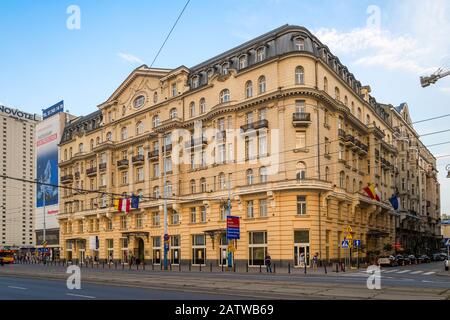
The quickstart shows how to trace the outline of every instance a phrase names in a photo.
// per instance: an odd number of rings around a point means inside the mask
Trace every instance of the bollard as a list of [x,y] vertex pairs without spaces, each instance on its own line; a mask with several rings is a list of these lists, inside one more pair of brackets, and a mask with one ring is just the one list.
[[191,271],[191,262],[189,262],[189,271]]
[[145,261],[144,259],[143,265],[143,269],[145,272],[145,264],[146,266]]
[[259,272],[262,273],[262,265],[260,264]]
[[246,266],[246,271],[248,274],[249,270],[249,266],[247,261]]
[[201,273],[202,269],[202,264],[200,264],[199,272],[200,271]]
[[335,264],[336,268],[335,272],[338,273],[339,273],[339,268],[337,263]]
[[224,265],[222,262],[221,267],[221,272],[224,272]]
[[288,264],[288,274],[292,273],[291,272],[291,269],[290,262]]
[[178,265],[179,266],[179,270],[181,273],[181,260]]
[[327,274],[327,268],[326,263],[322,264],[324,265],[325,274]]
[[154,263],[152,261],[152,271],[154,271]]
[[276,273],[276,264],[274,263],[273,273]]
[[105,261],[103,261],[103,270],[105,267]]
[[233,265],[233,271],[236,272],[236,267],[237,263],[235,262]]
[[210,272],[212,272],[212,263],[210,263]]
[[304,265],[304,274],[307,274],[307,266],[305,262]]
[[160,260],[160,268],[161,272],[163,269],[163,265]]
[[137,270],[139,270],[139,264],[136,264]]
[[172,264],[170,262],[169,267],[170,271],[172,271]]

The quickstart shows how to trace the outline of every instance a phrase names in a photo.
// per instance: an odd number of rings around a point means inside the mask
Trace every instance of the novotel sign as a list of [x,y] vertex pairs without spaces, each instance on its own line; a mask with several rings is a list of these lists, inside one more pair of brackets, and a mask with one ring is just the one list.
[[21,111],[17,109],[8,108],[8,107],[1,105],[0,106],[0,112],[16,118],[30,120],[35,121],[39,121],[38,116],[35,114],[31,114],[24,112]]

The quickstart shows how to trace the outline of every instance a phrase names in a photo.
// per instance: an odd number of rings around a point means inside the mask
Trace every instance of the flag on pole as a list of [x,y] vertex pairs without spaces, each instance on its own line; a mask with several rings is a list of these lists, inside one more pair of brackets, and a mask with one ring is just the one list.
[[373,186],[374,185],[368,185],[367,187],[363,189],[370,198],[376,200],[376,195],[375,190]]
[[396,211],[399,210],[399,200],[397,196],[395,195],[393,195],[389,200],[392,206]]
[[378,187],[375,187],[374,191],[375,193],[375,198],[376,200],[381,202],[382,196],[381,192],[379,191]]
[[121,199],[114,199],[114,208],[116,211],[120,211],[121,205]]
[[139,209],[139,197],[134,195],[133,195],[131,199],[131,209],[135,210]]
[[121,208],[120,212],[123,212],[128,213],[130,211],[130,207],[131,201],[130,199],[122,199],[121,201],[121,205],[120,209]]

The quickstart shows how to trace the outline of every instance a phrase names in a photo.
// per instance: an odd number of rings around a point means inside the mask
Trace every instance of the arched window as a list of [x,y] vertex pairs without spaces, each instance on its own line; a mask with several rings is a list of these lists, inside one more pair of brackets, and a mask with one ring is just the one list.
[[253,183],[253,171],[252,169],[248,169],[246,172],[246,175],[247,185],[252,185]]
[[158,93],[156,92],[154,92],[153,99],[154,104],[156,104],[158,101]]
[[177,118],[177,110],[176,108],[172,108],[170,111],[169,115],[170,119],[174,119]]
[[225,89],[221,91],[220,96],[220,103],[225,103],[230,101],[230,91],[227,89]]
[[83,143],[80,143],[79,146],[79,151],[80,153],[84,152],[84,147]]
[[351,107],[351,111],[353,115],[355,112],[355,105],[353,101],[352,100]]
[[94,139],[91,139],[90,142],[90,150],[92,151],[94,148]]
[[329,181],[330,174],[330,170],[329,167],[326,167],[325,170],[325,181]]
[[368,113],[366,116],[366,125],[370,125],[371,121],[370,115]]
[[305,180],[306,178],[306,164],[303,162],[301,161],[297,163],[297,180]]
[[122,115],[123,117],[126,113],[126,108],[124,105],[122,108]]
[[263,48],[259,48],[256,52],[256,62],[260,62],[264,60],[265,58],[265,47],[261,47]]
[[155,186],[153,189],[153,197],[157,199],[160,198],[160,191],[159,186]]
[[266,183],[268,179],[267,174],[267,168],[265,167],[261,167],[259,171],[260,181],[260,183]]
[[158,115],[156,115],[152,118],[152,122],[153,128],[154,128],[158,127],[160,124],[160,120]]
[[324,77],[324,91],[327,92],[328,92],[328,82],[327,77]]
[[121,130],[121,140],[124,140],[128,138],[127,131],[127,127],[123,127]]
[[193,102],[191,102],[189,106],[189,113],[190,117],[194,117],[195,115],[195,103]]
[[345,180],[345,175],[344,171],[341,171],[339,177],[339,186],[340,188],[344,188]]
[[295,83],[298,85],[303,85],[304,83],[304,68],[301,66],[297,66],[295,70]]
[[136,126],[136,134],[139,135],[143,133],[144,131],[144,123],[141,121],[139,121]]
[[142,95],[138,96],[134,101],[133,104],[134,108],[139,108],[143,106],[145,102],[145,97]]
[[357,180],[353,179],[352,189],[351,192],[356,192],[356,187],[357,189],[356,185],[356,181]]
[[64,152],[64,159],[66,162],[67,158],[67,149],[65,149]]
[[258,84],[259,94],[265,93],[266,91],[266,80],[265,76],[261,76],[258,80]]
[[165,190],[164,195],[165,193],[165,197],[169,197],[173,196],[172,185],[173,184],[169,181],[166,181]]
[[97,137],[96,140],[96,144],[97,146],[100,145],[100,137]]
[[71,159],[73,156],[73,151],[71,146],[69,149],[69,158]]
[[220,172],[218,181],[219,185],[219,190],[224,190],[226,188],[225,175],[224,173],[221,173]]
[[348,98],[349,97],[345,96],[344,101],[345,106],[348,106]]
[[340,100],[340,91],[338,87],[335,87],[335,98],[336,100]]
[[239,60],[239,68],[242,69],[246,68],[247,66],[247,57],[248,56],[244,55],[240,57]]
[[357,112],[357,117],[361,122],[362,120],[362,113],[361,108],[358,107]]
[[200,107],[200,114],[202,114],[206,113],[206,102],[205,98],[201,98],[199,103]]
[[245,86],[246,94],[246,98],[251,98],[253,95],[253,88],[252,81],[247,81]]
[[112,141],[112,133],[110,132],[109,131],[106,135],[106,140],[108,141]]
[[196,184],[195,180],[191,180],[190,183],[190,192],[191,194],[195,194],[196,192]]
[[345,183],[345,187],[346,191],[350,191],[349,190],[350,185],[349,178],[347,175]]
[[201,191],[202,193],[206,193],[207,191],[207,187],[206,178],[201,178],[200,183]]

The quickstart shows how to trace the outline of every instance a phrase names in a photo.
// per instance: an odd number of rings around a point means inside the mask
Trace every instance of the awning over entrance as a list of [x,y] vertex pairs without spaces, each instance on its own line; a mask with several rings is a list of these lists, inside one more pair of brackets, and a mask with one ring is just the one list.
[[150,234],[149,232],[125,232],[121,234],[123,235],[121,236],[129,238],[130,237],[146,237],[148,241],[149,240]]
[[205,234],[212,236],[214,236],[218,234],[226,233],[226,229],[224,228],[220,229],[217,229],[204,231]]
[[367,234],[367,236],[371,237],[380,238],[388,237],[389,235],[389,233],[387,232],[385,232],[377,230],[370,230]]

